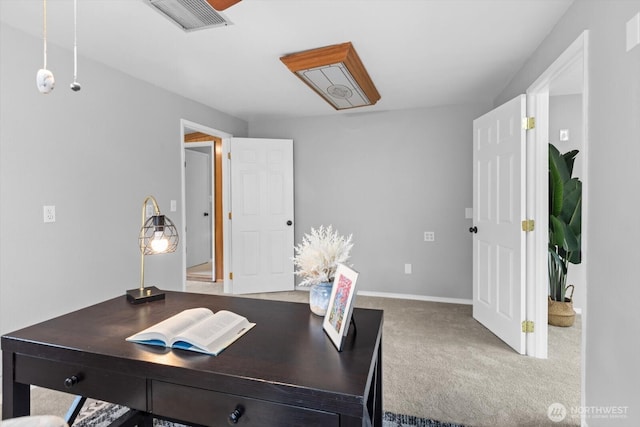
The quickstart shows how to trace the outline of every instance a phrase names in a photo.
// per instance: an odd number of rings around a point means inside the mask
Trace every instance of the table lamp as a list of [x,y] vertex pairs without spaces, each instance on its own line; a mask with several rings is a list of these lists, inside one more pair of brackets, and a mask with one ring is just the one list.
[[[172,221],[167,217],[161,214],[157,202],[153,196],[147,196],[144,200],[142,207],[142,225],[139,236],[139,246],[141,253],[141,262],[140,287],[136,289],[127,290],[126,295],[129,302],[135,304],[163,299],[165,298],[165,294],[156,287],[144,285],[144,259],[145,255],[151,255],[175,252],[178,244],[179,238],[177,230]],[[146,219],[146,209],[149,202],[153,205],[154,213]]]

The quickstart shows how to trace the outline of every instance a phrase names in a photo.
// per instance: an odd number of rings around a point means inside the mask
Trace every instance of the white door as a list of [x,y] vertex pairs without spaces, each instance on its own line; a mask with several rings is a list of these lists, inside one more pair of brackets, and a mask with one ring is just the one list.
[[185,192],[186,214],[186,238],[187,246],[186,251],[187,267],[190,267],[212,261],[212,234],[211,183],[211,158],[209,154],[185,148]]
[[231,197],[231,258],[232,288],[234,294],[294,290],[293,258],[294,242],[293,211],[293,140],[241,138],[232,138],[230,143]]
[[525,237],[521,224],[525,211],[525,153],[526,132],[523,128],[522,121],[526,114],[526,95],[521,95],[473,121],[473,166],[474,180],[473,203],[475,232],[473,236],[473,317],[521,354],[525,353],[525,335],[522,331],[522,322],[525,318]]

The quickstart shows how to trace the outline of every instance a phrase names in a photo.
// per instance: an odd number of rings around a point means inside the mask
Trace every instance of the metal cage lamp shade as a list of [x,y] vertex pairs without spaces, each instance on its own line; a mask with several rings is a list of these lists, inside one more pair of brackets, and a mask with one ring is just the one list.
[[[164,253],[172,253],[177,249],[179,238],[177,230],[173,222],[167,217],[161,214],[157,202],[153,196],[147,196],[144,201],[142,207],[142,224],[139,236],[139,246],[141,254],[141,262],[140,285],[138,289],[127,290],[127,298],[130,302],[135,304],[157,300],[164,299],[165,295],[156,286],[144,286],[144,259],[145,255],[152,255]],[[154,212],[152,216],[146,219],[146,207],[150,201],[153,206]]]

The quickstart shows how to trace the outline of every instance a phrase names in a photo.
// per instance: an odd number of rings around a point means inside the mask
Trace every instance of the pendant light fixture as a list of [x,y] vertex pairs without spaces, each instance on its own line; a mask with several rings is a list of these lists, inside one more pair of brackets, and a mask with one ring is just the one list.
[[74,70],[73,81],[70,85],[71,90],[75,92],[79,91],[81,89],[81,85],[77,81],[77,23],[77,0],[74,0]]
[[55,80],[52,72],[47,69],[47,15],[46,0],[43,0],[43,29],[44,51],[44,67],[38,70],[36,78],[37,87],[40,92],[46,94],[50,93],[53,89],[55,85]]

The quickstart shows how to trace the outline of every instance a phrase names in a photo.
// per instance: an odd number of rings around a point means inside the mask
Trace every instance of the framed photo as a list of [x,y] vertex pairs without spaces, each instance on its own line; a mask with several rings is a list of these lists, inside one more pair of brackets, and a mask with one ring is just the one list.
[[342,264],[339,264],[336,271],[328,307],[323,322],[323,328],[339,352],[341,350],[351,322],[356,287],[356,283],[359,273],[348,267]]

